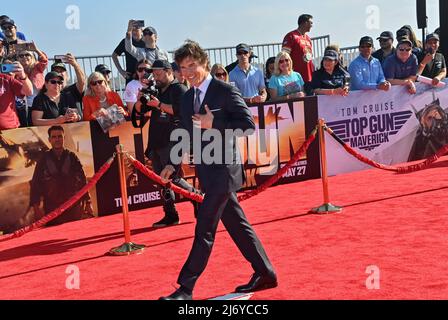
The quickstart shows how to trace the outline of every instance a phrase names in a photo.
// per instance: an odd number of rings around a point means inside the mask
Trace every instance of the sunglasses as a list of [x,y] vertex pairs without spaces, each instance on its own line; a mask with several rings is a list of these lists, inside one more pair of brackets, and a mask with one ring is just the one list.
[[399,48],[398,50],[402,52],[406,52],[404,51],[408,52],[412,50],[411,48]]
[[217,72],[216,74],[215,72],[215,76],[218,77],[226,77],[226,73],[222,72],[222,73]]
[[144,72],[151,73],[152,70],[148,68],[142,67],[140,67],[136,70],[139,72]]
[[59,80],[60,81],[52,79],[49,81],[49,82],[54,85],[57,84],[59,85],[63,85],[63,81]]
[[146,36],[147,35],[151,36],[155,33],[149,32],[143,32],[143,35]]
[[279,64],[287,63],[288,62],[289,64],[289,60],[285,59],[281,59],[280,61],[279,59]]
[[20,54],[19,53],[18,58],[22,58],[31,57],[31,54]]
[[96,81],[91,81],[90,84],[92,86],[102,85],[104,82],[103,80],[98,80]]
[[393,40],[391,39],[379,39],[379,42],[388,42],[389,40]]
[[3,27],[0,29],[5,30],[13,30],[14,28],[14,26],[6,26],[8,27]]
[[236,55],[245,55],[249,54],[249,52],[241,51],[236,53],[238,54]]

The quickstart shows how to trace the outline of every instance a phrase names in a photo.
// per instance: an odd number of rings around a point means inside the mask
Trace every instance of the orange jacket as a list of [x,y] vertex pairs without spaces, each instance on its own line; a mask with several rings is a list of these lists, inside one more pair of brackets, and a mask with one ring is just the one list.
[[[86,121],[90,121],[95,120],[95,118],[93,114],[98,110],[100,109],[100,102],[98,97],[94,96],[84,96],[83,99],[83,120]],[[116,92],[112,91],[106,93],[107,102],[110,106],[115,104],[124,108],[124,105],[120,97]]]

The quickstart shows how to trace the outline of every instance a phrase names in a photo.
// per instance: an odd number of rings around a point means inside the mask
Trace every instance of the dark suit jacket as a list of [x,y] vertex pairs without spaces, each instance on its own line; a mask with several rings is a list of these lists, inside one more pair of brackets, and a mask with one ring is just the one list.
[[[206,164],[201,158],[201,164],[196,164],[196,172],[203,192],[212,194],[235,192],[241,188],[244,181],[244,170],[235,136],[229,136],[226,142],[224,130],[229,129],[245,131],[251,129],[255,129],[255,124],[251,113],[243,99],[238,89],[230,85],[219,80],[213,79],[209,86],[200,109],[200,114],[205,114],[205,104],[211,110],[214,116],[213,129],[219,130],[222,136],[221,155],[219,163]],[[192,117],[194,113],[193,100],[194,102],[194,88],[191,88],[184,96],[181,104],[180,117],[181,127],[189,131],[191,140],[193,136],[193,126]],[[211,142],[201,142],[201,156],[202,152]],[[193,148],[196,157],[200,148]],[[202,129],[202,134],[206,131]]]

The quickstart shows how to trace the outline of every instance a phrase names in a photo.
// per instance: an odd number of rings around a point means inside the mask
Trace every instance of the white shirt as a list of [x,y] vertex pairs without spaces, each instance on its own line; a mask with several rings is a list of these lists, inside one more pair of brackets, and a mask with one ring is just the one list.
[[[213,78],[210,73],[208,75],[198,88],[201,91],[200,96],[200,101],[202,105],[202,103],[204,99],[209,86]],[[197,91],[195,86],[195,96]],[[196,95],[195,98],[196,100]]]

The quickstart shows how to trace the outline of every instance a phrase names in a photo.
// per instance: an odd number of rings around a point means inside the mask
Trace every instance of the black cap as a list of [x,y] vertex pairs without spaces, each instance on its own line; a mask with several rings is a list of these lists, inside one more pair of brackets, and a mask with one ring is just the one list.
[[373,40],[370,36],[365,36],[361,38],[359,43],[360,47],[362,44],[368,43],[366,44],[371,44],[372,46],[374,45]]
[[412,42],[409,38],[405,37],[401,37],[403,38],[398,39],[398,45],[400,45],[404,43],[406,43],[410,45],[412,47],[413,47],[413,43]]
[[152,70],[161,70],[172,69],[171,63],[167,60],[157,59],[159,60],[155,60],[151,67]]
[[107,65],[103,64],[100,64],[96,66],[95,71],[96,72],[102,73],[102,74],[106,73],[110,73],[111,71]]
[[45,77],[45,81],[47,82],[52,79],[57,78],[61,78],[59,79],[64,80],[63,76],[60,73],[53,71],[49,72],[48,72]]
[[339,58],[339,57],[338,53],[334,50],[326,50],[324,54],[324,57],[323,58],[334,60],[338,60]]
[[440,41],[440,38],[438,34],[436,33],[430,33],[432,34],[428,34],[426,37],[426,42],[430,41],[428,40],[437,39],[435,40]]
[[155,28],[151,27],[145,27],[147,28],[143,29],[143,34],[149,34],[149,33],[157,35],[157,30],[156,32]]
[[392,32],[390,31],[385,31],[380,34],[380,36],[376,39],[378,40],[382,39],[386,39],[386,40],[390,39],[394,40],[394,37]]
[[8,17],[4,19],[1,22],[1,27],[5,26],[6,25],[11,25],[15,27],[16,27],[14,20],[13,20]]
[[241,51],[248,52],[246,53],[251,52],[251,50],[249,46],[250,45],[248,45],[244,43],[241,43],[236,46],[236,51],[237,53]]

